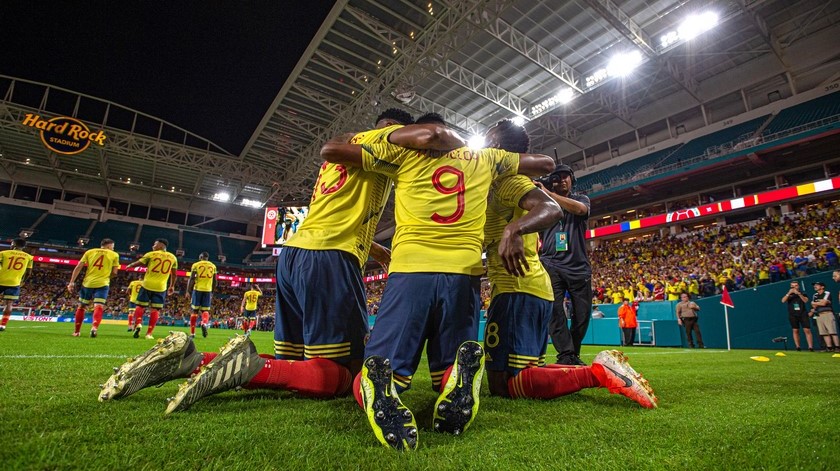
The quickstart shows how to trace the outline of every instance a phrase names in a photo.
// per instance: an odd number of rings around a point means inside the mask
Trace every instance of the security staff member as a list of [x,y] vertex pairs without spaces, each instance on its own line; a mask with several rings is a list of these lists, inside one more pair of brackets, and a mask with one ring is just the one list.
[[[546,191],[548,195],[558,203],[564,211],[563,217],[555,225],[543,232],[540,259],[550,275],[555,301],[549,331],[554,346],[558,353],[557,362],[561,364],[576,365],[586,364],[579,357],[582,340],[588,328],[592,307],[591,267],[587,253],[585,237],[590,210],[590,201],[587,196],[571,192],[575,181],[573,170],[568,165],[559,164],[551,174],[536,184]],[[572,304],[571,331],[567,324],[562,303],[568,291]]]

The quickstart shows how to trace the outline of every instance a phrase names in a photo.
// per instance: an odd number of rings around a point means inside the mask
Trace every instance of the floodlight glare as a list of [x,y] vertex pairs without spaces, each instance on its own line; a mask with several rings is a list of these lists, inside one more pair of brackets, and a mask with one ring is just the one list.
[[516,116],[511,120],[515,125],[520,126],[524,126],[524,125],[526,121],[524,117],[520,116]]
[[698,15],[690,15],[682,22],[677,31],[680,39],[685,40],[693,39],[702,33],[709,30],[718,24],[719,19],[717,14],[713,12],[705,12]]
[[622,77],[630,74],[642,61],[642,57],[640,51],[633,51],[628,53],[619,54],[613,57],[609,62],[607,66],[607,72],[609,76],[613,76]]
[[467,146],[471,149],[481,149],[485,147],[485,137],[481,135],[475,135],[468,138]]
[[219,193],[214,194],[213,199],[217,201],[224,202],[228,202],[230,199],[230,194],[221,192]]
[[248,199],[245,198],[239,203],[243,206],[255,208],[261,208],[263,205],[260,201]]
[[566,104],[570,102],[574,97],[574,92],[571,88],[567,88],[560,91],[556,96],[557,101],[562,104]]

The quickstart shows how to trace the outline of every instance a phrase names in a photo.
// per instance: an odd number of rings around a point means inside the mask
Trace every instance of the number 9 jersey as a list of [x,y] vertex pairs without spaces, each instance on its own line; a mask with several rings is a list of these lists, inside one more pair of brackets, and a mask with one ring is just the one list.
[[167,281],[173,268],[177,269],[177,258],[173,254],[163,250],[147,252],[140,260],[147,268],[143,281],[143,288],[148,291],[159,292],[163,292],[167,291]]
[[[396,224],[390,273],[417,273],[421,272],[481,275],[484,271],[481,261],[488,193],[492,182],[498,178],[516,175],[519,167],[519,154],[490,148],[475,150],[464,147],[447,152],[413,150],[389,144],[362,145],[362,157],[364,169],[394,178],[396,186],[395,213]],[[439,253],[447,253],[445,260],[438,257]]]

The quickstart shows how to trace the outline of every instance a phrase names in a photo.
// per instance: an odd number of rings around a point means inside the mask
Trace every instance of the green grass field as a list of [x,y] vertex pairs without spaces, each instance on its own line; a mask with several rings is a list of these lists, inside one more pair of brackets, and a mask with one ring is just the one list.
[[[649,379],[661,400],[658,410],[645,410],[622,396],[608,394],[606,390],[590,390],[551,401],[513,401],[483,396],[480,411],[471,429],[460,438],[429,431],[434,398],[426,365],[422,363],[412,389],[401,397],[417,416],[420,427],[420,448],[412,453],[398,453],[380,446],[373,436],[362,413],[352,398],[323,401],[299,399],[285,392],[263,391],[228,392],[201,400],[188,411],[164,418],[165,398],[175,394],[177,381],[110,403],[97,403],[98,385],[108,377],[112,367],[152,346],[153,340],[132,339],[122,326],[102,325],[98,339],[71,337],[72,325],[11,322],[0,339],[0,469],[158,469],[171,470],[194,469],[378,469],[553,469],[840,469],[840,388],[840,359],[827,354],[789,352],[785,358],[772,356],[773,352],[626,348],[632,365]],[[197,347],[203,351],[217,350],[226,340],[228,331],[213,330],[207,339],[196,338]],[[256,332],[253,339],[262,353],[271,351],[271,334]],[[583,359],[590,362],[599,348],[585,347]],[[750,355],[770,355],[769,363],[752,362]],[[159,328],[155,335],[164,336],[167,329]]]

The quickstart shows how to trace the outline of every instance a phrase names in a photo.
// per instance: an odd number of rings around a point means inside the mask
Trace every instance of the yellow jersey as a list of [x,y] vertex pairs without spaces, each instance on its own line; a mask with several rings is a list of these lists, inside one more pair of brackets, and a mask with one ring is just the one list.
[[193,290],[201,292],[212,292],[213,283],[217,270],[216,266],[212,262],[206,261],[198,261],[192,265],[191,269],[193,280]]
[[143,281],[143,288],[149,291],[162,292],[167,290],[167,283],[170,273],[173,269],[177,269],[178,264],[176,256],[164,250],[147,252],[140,260],[147,268]]
[[[301,224],[296,233],[286,242],[285,246],[314,250],[340,250],[356,255],[361,268],[366,263],[376,227],[391,191],[392,183],[387,176],[350,167],[325,162],[320,169],[310,203],[308,216]],[[355,135],[351,142],[361,144],[387,143],[388,134],[403,126],[395,125],[384,128],[366,131]]]
[[14,249],[0,251],[0,286],[7,287],[15,287],[20,286],[23,276],[27,269],[33,267],[33,258],[29,253]]
[[119,269],[120,264],[119,259],[119,255],[113,250],[101,248],[94,248],[86,251],[80,260],[79,263],[87,267],[82,286],[86,288],[100,288],[105,286],[109,286],[113,268]]
[[409,149],[388,143],[371,145],[361,144],[364,170],[382,173],[394,179],[396,186],[395,209],[396,230],[393,240],[390,273],[409,273],[426,272],[463,274],[477,276],[484,273],[481,261],[488,194],[492,182],[499,178],[516,175],[519,165],[519,154],[493,149],[474,150],[464,147],[447,152],[430,151]]
[[136,303],[139,291],[143,284],[142,280],[135,280],[130,282],[128,288],[129,296],[129,302]]
[[249,290],[244,294],[245,304],[245,310],[252,311],[257,309],[257,304],[258,300],[261,295],[260,291],[253,290]]
[[507,224],[524,216],[528,212],[519,207],[519,201],[529,192],[536,188],[532,181],[524,176],[518,175],[496,181],[491,187],[490,196],[486,213],[486,222],[484,232],[487,259],[487,272],[491,287],[491,299],[502,293],[526,293],[548,301],[554,301],[550,278],[540,261],[538,253],[539,236],[536,232],[522,235],[526,258],[529,268],[524,277],[511,276],[505,269],[498,252],[500,240]]

